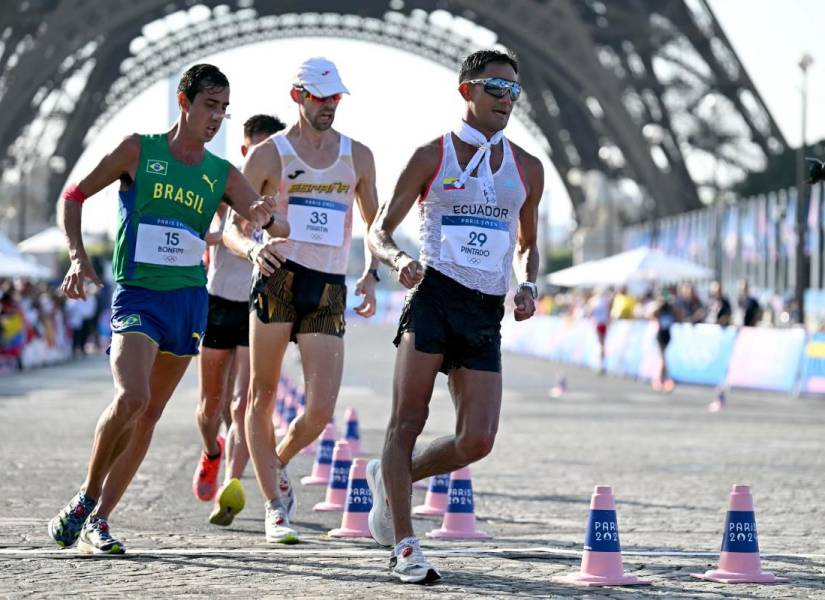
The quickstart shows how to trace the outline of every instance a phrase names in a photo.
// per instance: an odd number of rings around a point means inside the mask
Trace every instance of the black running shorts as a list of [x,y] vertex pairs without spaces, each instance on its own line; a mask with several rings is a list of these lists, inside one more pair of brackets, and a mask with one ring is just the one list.
[[501,343],[500,326],[504,313],[504,296],[484,294],[466,287],[431,267],[427,267],[421,282],[408,296],[402,312],[394,343],[397,347],[404,332],[415,332],[415,349],[424,353],[444,354],[441,371],[448,374],[452,368],[462,367],[475,370],[501,372]]
[[288,260],[272,275],[264,278],[259,272],[253,281],[250,302],[258,317],[263,323],[289,322],[293,323],[291,340],[296,341],[296,334],[317,333],[343,337],[345,332],[346,289],[344,274],[330,274],[307,268]]
[[202,346],[215,349],[233,349],[239,346],[249,346],[249,307],[248,302],[231,301],[221,297],[210,294],[208,301],[208,312],[207,325]]

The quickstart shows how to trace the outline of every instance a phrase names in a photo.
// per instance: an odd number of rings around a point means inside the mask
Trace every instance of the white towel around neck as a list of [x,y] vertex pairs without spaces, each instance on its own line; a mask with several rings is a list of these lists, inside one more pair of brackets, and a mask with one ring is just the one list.
[[490,164],[491,148],[502,140],[504,132],[498,131],[488,140],[484,134],[463,121],[459,129],[454,132],[459,139],[478,148],[459,178],[457,183],[459,188],[463,186],[474,170],[478,167],[478,176],[486,202],[496,204],[496,195],[492,172]]

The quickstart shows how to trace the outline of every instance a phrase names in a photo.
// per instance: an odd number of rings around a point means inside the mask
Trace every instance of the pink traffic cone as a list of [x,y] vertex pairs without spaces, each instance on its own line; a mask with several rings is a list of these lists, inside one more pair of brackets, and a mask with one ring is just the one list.
[[332,537],[345,537],[372,538],[368,526],[368,520],[369,512],[372,506],[372,496],[366,480],[366,467],[368,460],[364,458],[354,458],[350,470],[346,493],[347,497],[346,506],[343,514],[341,527],[330,531],[328,535]]
[[330,475],[334,447],[337,434],[334,424],[330,423],[325,428],[321,436],[311,474],[302,478],[300,482],[304,485],[327,485]]
[[353,457],[361,454],[361,449],[358,416],[355,408],[351,407],[348,407],[345,412],[345,419],[346,427],[344,439],[349,443],[350,449]]
[[560,397],[567,392],[567,383],[566,376],[562,374],[559,378],[556,384],[552,387],[550,392],[550,396],[556,398]]
[[580,572],[553,579],[559,582],[587,586],[647,585],[651,582],[643,581],[634,576],[624,574],[614,499],[611,486],[597,485],[592,496]]
[[441,528],[428,532],[427,537],[443,539],[489,539],[491,535],[476,529],[476,518],[474,512],[473,492],[469,467],[464,467],[452,473],[449,483],[448,501]]
[[761,561],[759,553],[754,507],[750,487],[746,485],[734,484],[730,494],[729,509],[726,519],[718,569],[707,571],[703,574],[690,574],[701,579],[725,583],[771,583],[787,580],[761,570]]
[[423,516],[442,516],[446,512],[450,476],[446,474],[444,475],[437,475],[430,478],[430,484],[426,494],[424,504],[414,507],[412,511],[414,515]]
[[332,471],[328,484],[324,501],[316,504],[312,510],[319,511],[339,512],[345,509],[347,497],[346,491],[348,486],[349,472],[352,464],[349,446],[346,441],[337,441],[333,452]]

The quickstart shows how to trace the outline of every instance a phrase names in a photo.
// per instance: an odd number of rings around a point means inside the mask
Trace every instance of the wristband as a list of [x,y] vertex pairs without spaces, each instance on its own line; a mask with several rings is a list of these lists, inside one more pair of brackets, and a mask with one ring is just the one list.
[[377,269],[368,269],[367,273],[373,276],[376,282],[380,282],[381,280],[379,276],[378,271]]
[[63,195],[64,199],[76,202],[82,204],[88,198],[87,194],[81,191],[76,184],[71,184],[66,190]]
[[254,244],[247,250],[246,255],[248,259],[251,263],[252,263],[256,262],[252,255],[258,248],[258,244]]

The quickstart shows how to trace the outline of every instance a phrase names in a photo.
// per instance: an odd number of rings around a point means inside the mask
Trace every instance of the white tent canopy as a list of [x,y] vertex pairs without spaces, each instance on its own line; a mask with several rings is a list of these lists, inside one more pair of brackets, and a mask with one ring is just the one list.
[[607,285],[623,285],[636,281],[670,283],[687,280],[701,280],[713,278],[712,270],[691,261],[667,254],[659,250],[648,248],[639,248],[634,250],[620,253],[606,258],[588,262],[558,271],[547,276],[546,281],[557,286],[572,287]]
[[0,277],[25,277],[39,279],[44,279],[51,276],[51,271],[24,256],[6,236],[0,232]]
[[52,226],[18,243],[17,247],[20,251],[33,254],[46,254],[60,252],[66,250],[67,246],[64,234],[60,228],[56,226]]

